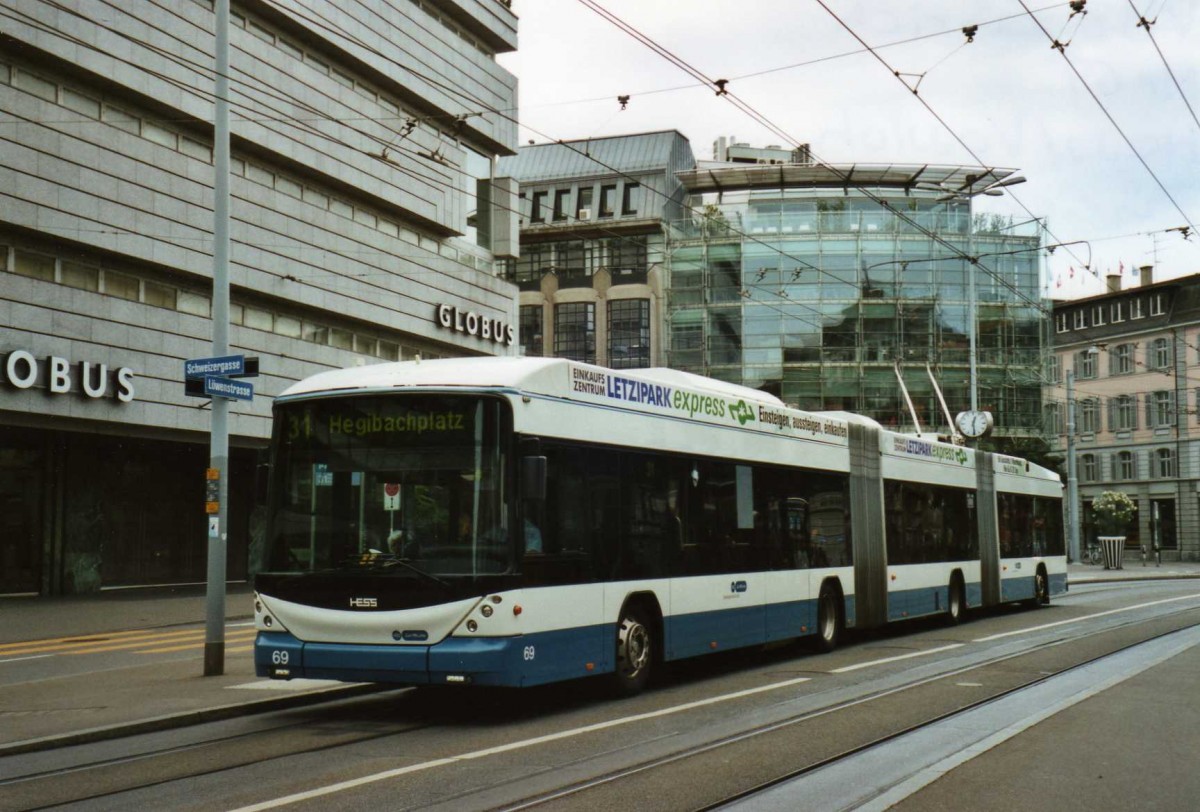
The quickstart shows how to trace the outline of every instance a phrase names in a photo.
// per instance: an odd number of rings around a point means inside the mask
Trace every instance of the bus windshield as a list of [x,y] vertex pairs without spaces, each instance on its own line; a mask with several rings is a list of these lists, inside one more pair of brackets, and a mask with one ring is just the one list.
[[276,408],[272,485],[263,570],[270,572],[305,572],[365,569],[413,577],[470,576],[508,572],[511,567],[509,491],[502,426],[508,423],[506,403],[498,399],[469,396],[400,394],[333,397],[281,404]]

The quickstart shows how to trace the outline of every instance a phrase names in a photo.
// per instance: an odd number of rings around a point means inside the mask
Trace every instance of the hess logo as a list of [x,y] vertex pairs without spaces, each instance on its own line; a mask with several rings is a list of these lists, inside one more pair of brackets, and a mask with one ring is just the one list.
[[350,607],[362,609],[367,608],[378,608],[378,602],[377,598],[371,597],[353,597],[349,599]]
[[731,582],[730,589],[731,593],[736,594],[745,593],[748,588],[747,582],[742,580]]

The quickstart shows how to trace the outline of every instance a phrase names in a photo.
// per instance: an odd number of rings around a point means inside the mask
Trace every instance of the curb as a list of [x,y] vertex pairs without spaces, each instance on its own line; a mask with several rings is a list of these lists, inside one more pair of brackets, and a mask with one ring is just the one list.
[[1200,579],[1200,573],[1194,574],[1187,574],[1178,573],[1169,574],[1138,576],[1100,575],[1094,576],[1085,576],[1075,579],[1068,576],[1068,583],[1079,585],[1102,583],[1133,583],[1153,581],[1186,580],[1195,580]]
[[0,758],[39,752],[162,731],[199,724],[276,711],[301,707],[398,689],[403,686],[373,683],[365,683],[325,688],[298,695],[259,700],[160,716],[128,723],[122,723],[0,745]]

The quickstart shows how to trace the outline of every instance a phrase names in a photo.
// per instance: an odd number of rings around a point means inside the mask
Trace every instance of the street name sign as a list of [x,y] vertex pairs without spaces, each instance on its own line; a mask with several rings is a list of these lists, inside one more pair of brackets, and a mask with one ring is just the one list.
[[196,379],[211,376],[237,376],[245,374],[246,367],[244,354],[187,360],[184,364],[185,379]]
[[218,376],[205,376],[204,381],[204,394],[211,397],[220,397],[231,400],[250,401],[253,397],[253,384]]

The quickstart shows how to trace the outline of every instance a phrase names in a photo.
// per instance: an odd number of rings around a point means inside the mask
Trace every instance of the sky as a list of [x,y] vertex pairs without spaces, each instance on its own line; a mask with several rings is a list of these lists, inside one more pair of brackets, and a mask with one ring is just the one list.
[[[1124,271],[1123,288],[1137,285],[1135,267],[1154,265],[1154,281],[1200,273],[1200,144],[1200,50],[1193,39],[1200,28],[1200,4],[1191,0],[1087,0],[1084,14],[1073,14],[1069,2],[1023,0],[1003,0],[593,0],[712,80],[729,79],[727,87],[799,143],[809,143],[815,160],[833,163],[984,165],[1014,169],[1028,180],[1000,197],[977,197],[975,210],[1010,215],[1018,222],[1045,217],[1048,244],[1065,244],[1045,257],[1044,291],[1053,298],[1071,299],[1104,293],[1107,275]],[[713,141],[724,134],[757,147],[781,143],[781,138],[577,0],[513,0],[519,20],[519,51],[497,58],[519,78],[521,143],[676,129],[688,137],[697,159],[711,159]],[[978,25],[971,43],[961,29]],[[624,111],[616,101],[619,95],[631,96]],[[1138,18],[1150,20],[1152,40]]]

